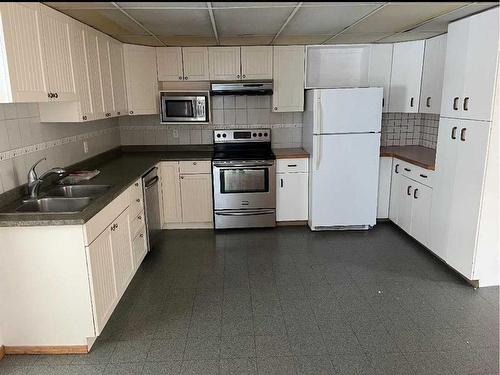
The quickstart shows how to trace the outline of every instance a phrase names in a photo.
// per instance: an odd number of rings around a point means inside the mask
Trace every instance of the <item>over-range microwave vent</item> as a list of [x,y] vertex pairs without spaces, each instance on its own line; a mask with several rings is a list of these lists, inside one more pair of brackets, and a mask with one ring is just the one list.
[[272,95],[273,91],[273,85],[272,81],[260,81],[258,82],[235,82],[213,83],[211,85],[211,95]]

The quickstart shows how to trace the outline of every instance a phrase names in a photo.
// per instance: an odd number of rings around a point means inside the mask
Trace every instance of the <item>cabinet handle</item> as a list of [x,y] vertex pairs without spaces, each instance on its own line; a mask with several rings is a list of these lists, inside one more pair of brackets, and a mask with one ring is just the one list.
[[464,100],[463,105],[463,109],[464,111],[468,111],[468,107],[469,99],[470,99],[469,97],[465,97]]
[[458,103],[459,97],[455,97],[453,100],[453,110],[458,110]]
[[87,120],[87,116],[82,116],[83,121],[84,120]]
[[133,111],[129,111],[130,114],[133,114],[135,112]]
[[138,236],[141,238],[145,237],[144,236],[144,234],[142,233]]
[[423,174],[420,174],[420,177],[424,178],[428,178],[428,176]]
[[287,167],[297,167],[297,164],[288,164]]
[[51,93],[47,93],[48,98],[52,98],[52,94]]
[[457,128],[456,126],[452,128],[451,137],[451,139],[456,139],[456,134]]
[[54,96],[56,98],[58,98],[58,93],[55,93]]
[[188,80],[188,76],[186,76],[185,75],[184,80]]
[[399,166],[401,165],[397,164],[396,163],[395,169],[395,173],[398,174],[399,172]]
[[137,218],[140,220],[143,218],[139,215]]
[[139,185],[139,183],[137,182],[134,184],[137,188]]
[[283,188],[284,184],[284,183],[283,179],[280,179],[280,187]]
[[118,111],[117,114],[118,115],[120,115],[122,113]]
[[184,176],[180,176],[180,179],[184,179]]
[[407,189],[407,195],[410,196],[411,194],[411,186],[408,186]]
[[412,97],[411,96],[410,103],[410,107],[413,107],[414,102],[414,98]]
[[429,109],[431,105],[430,106],[431,97],[427,97],[426,101],[426,105]]
[[197,165],[197,162],[193,162],[193,165]]
[[412,170],[406,167],[403,169],[408,172],[412,172],[410,171]]
[[181,80],[184,78],[181,76],[178,77],[180,81]]
[[139,203],[140,201],[139,197],[137,200],[136,198],[136,202]]
[[385,100],[386,99],[382,98],[382,107],[386,106],[385,105]]
[[418,199],[417,194],[418,190],[419,190],[417,187],[415,190],[414,188],[414,192],[413,195],[415,199]]
[[461,141],[465,141],[466,140],[465,137],[466,128],[462,128],[461,131],[460,135],[460,139]]
[[242,77],[242,78],[246,78],[246,77],[245,73]]
[[240,78],[240,75],[235,76],[238,78]]
[[274,110],[277,110],[278,108],[279,107],[274,107]]

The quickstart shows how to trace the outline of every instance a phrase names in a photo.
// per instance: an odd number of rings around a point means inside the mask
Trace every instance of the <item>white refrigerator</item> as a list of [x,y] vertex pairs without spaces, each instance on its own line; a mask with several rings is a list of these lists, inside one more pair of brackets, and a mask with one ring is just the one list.
[[376,224],[380,145],[383,89],[378,87],[366,88],[320,89],[306,90],[303,132],[303,147],[310,153],[309,200],[309,225],[312,230],[353,229],[368,229]]

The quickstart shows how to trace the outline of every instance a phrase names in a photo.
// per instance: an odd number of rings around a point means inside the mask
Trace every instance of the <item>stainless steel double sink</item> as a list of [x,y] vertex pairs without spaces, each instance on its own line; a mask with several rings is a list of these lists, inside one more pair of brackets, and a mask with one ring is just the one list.
[[92,200],[104,194],[110,187],[110,185],[66,185],[55,187],[51,189],[40,198],[23,200],[22,204],[15,208],[15,213],[75,213],[80,212],[92,202]]

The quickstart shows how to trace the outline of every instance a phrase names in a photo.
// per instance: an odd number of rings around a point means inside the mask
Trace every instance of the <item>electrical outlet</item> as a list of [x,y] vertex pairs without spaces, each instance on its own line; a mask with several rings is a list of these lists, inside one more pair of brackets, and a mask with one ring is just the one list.
[[84,153],[87,154],[88,152],[88,142],[86,141],[84,141],[83,144]]
[[179,136],[179,134],[178,129],[173,129],[173,136],[174,138],[178,138]]

